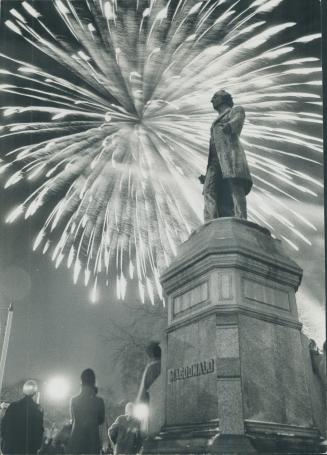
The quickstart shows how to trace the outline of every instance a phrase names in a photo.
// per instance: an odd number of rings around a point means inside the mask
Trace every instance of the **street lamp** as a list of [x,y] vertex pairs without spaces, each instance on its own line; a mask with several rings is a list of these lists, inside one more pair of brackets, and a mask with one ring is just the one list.
[[143,403],[138,403],[134,405],[134,415],[137,419],[142,421],[145,420],[149,417],[149,407],[147,404]]
[[54,376],[48,380],[46,384],[45,391],[47,398],[51,401],[57,401],[57,402],[65,400],[68,396],[70,388],[70,386],[69,382],[65,377],[61,376]]

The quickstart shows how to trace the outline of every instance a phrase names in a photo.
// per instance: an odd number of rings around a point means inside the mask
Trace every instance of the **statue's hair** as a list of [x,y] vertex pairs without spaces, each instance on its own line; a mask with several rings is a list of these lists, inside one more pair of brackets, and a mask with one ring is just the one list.
[[223,96],[223,101],[225,105],[226,103],[229,107],[233,107],[234,103],[233,100],[233,96],[232,98],[231,94],[224,90],[221,91],[224,92],[222,96]]

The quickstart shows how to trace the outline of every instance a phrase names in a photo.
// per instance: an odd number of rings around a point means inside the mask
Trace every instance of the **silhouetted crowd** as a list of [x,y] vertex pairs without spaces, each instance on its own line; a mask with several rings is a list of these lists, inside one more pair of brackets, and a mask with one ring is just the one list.
[[[24,384],[23,391],[24,397],[20,400],[10,404],[1,420],[1,450],[4,455],[25,454],[98,454],[103,453],[100,435],[100,427],[105,421],[105,409],[104,400],[97,396],[96,377],[93,369],[85,369],[81,375],[81,392],[71,400],[71,423],[67,424],[53,437],[44,433],[43,412],[34,399],[38,391],[37,383],[31,379]],[[135,417],[134,404],[130,402],[125,405],[125,414],[119,416],[107,431],[111,447],[107,451],[116,455],[139,454],[146,431],[141,419]],[[147,350],[149,361],[144,371],[137,401],[148,402],[148,389],[160,373],[160,364],[161,350],[157,343],[148,345]]]

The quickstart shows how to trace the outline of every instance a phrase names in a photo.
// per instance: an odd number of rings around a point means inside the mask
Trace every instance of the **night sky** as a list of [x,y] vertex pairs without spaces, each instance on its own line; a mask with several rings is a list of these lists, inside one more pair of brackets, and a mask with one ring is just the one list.
[[[101,301],[94,305],[90,303],[89,291],[81,285],[74,286],[71,273],[64,268],[55,269],[49,257],[32,251],[32,243],[38,230],[40,221],[37,217],[27,222],[19,221],[11,225],[5,225],[4,217],[27,189],[23,183],[10,191],[0,189],[1,218],[0,229],[0,306],[7,306],[12,298],[15,304],[13,324],[5,378],[6,383],[13,383],[29,377],[35,377],[45,381],[52,374],[63,373],[70,378],[76,389],[81,370],[87,367],[94,368],[98,376],[99,385],[108,385],[115,386],[118,380],[117,370],[110,360],[110,345],[104,341],[112,318],[123,324],[131,320],[125,303],[116,301],[114,285],[101,294]],[[321,345],[324,339],[324,286],[323,191],[314,201],[310,199],[294,204],[293,208],[304,214],[310,214],[310,219],[318,228],[317,232],[310,236],[313,246],[304,245],[298,253],[288,248],[289,253],[304,270],[304,278],[298,294],[298,302],[302,321],[305,326],[305,331]],[[291,0],[287,2],[287,8],[279,8],[270,19],[272,24],[281,19],[295,21],[304,33],[313,33],[319,30],[319,0]],[[27,60],[40,66],[47,63],[47,58],[28,47],[19,37],[0,24],[0,51],[13,56]],[[141,305],[138,300],[136,287],[131,282],[128,286],[126,304]],[[2,21],[8,17],[8,9],[15,6],[16,0],[2,1],[1,17]],[[5,153],[9,144],[1,142],[0,147],[1,154]],[[316,45],[309,50],[312,54],[319,55],[319,50]],[[315,169],[314,173],[320,178],[323,172]],[[0,175],[0,183],[3,187],[4,177]],[[47,17],[47,24],[51,23],[51,17]],[[10,104],[12,97],[5,102]]]

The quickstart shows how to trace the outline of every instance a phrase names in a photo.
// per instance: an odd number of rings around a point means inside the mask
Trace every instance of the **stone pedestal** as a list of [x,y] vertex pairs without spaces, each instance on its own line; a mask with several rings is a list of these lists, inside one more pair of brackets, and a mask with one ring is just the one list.
[[195,453],[235,454],[274,453],[319,453],[320,433],[314,424],[312,403],[309,391],[295,297],[295,293],[301,281],[302,271],[284,252],[281,242],[273,239],[267,230],[253,223],[235,218],[216,219],[203,226],[181,245],[177,256],[161,278],[168,302],[168,316],[166,365],[163,371],[165,387],[165,423],[160,433],[145,443],[144,453],[170,454]]

